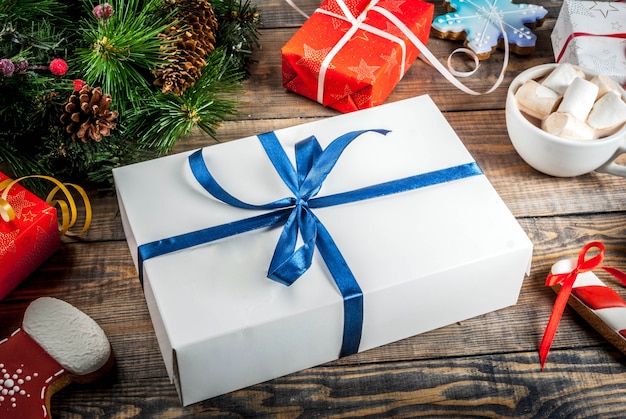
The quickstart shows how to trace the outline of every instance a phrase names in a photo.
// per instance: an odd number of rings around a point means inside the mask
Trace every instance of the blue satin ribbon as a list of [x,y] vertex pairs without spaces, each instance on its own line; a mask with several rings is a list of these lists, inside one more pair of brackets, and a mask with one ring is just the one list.
[[[314,135],[295,145],[296,169],[292,164],[273,132],[259,135],[259,139],[277,172],[294,195],[261,205],[250,204],[237,199],[222,188],[210,172],[202,156],[202,150],[197,150],[189,156],[190,167],[196,179],[211,195],[228,204],[239,208],[271,211],[264,214],[144,244],[138,247],[140,280],[143,275],[143,262],[148,259],[257,229],[283,225],[269,268],[268,277],[287,286],[293,284],[311,265],[314,251],[316,247],[328,268],[343,298],[344,312],[344,323],[343,338],[340,357],[358,352],[361,339],[363,319],[363,295],[359,285],[330,234],[311,209],[338,205],[402,192],[482,174],[481,169],[473,162],[341,193],[320,197],[316,197],[324,181],[347,146],[366,131],[387,135],[388,130],[362,130],[347,133],[335,139],[323,151]],[[302,241],[301,247],[296,248],[298,235]]]

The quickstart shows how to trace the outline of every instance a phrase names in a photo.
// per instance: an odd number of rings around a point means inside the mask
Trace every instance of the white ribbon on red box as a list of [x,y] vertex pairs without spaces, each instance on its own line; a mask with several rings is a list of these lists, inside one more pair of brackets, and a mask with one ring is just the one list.
[[[352,14],[343,0],[334,0],[343,12],[343,16],[321,8],[316,9],[314,13],[322,13],[348,22],[353,25],[331,50],[322,62],[318,79],[317,101],[322,104],[323,98],[326,71],[335,56],[351,38],[359,28],[386,38],[400,44],[403,50],[401,77],[404,73],[406,47],[403,40],[370,25],[364,23],[370,11],[375,11],[384,16],[398,28],[415,46],[422,54],[422,59],[436,69],[451,83],[466,94],[479,95],[491,93],[500,86],[503,81],[509,58],[509,41],[501,20],[497,14],[493,15],[502,29],[504,48],[504,58],[502,68],[498,78],[492,87],[483,93],[472,90],[460,82],[456,77],[468,77],[472,75],[478,70],[480,62],[475,53],[467,48],[458,48],[451,53],[448,58],[448,68],[442,65],[439,61],[412,31],[392,13],[377,4],[380,0],[371,0],[360,15],[356,17]],[[460,72],[453,69],[451,61],[453,56],[461,51],[474,59],[475,67],[471,72]],[[310,17],[291,0],[285,0],[291,7],[307,19]]]

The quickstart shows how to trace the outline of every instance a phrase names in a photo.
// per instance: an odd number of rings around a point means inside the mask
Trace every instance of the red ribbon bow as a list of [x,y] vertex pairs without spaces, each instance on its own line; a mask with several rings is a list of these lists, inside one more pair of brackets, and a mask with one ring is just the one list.
[[[602,243],[597,241],[586,244],[579,254],[576,266],[572,271],[566,273],[548,274],[546,281],[546,285],[551,287],[559,284],[561,285],[539,348],[541,366],[543,370],[551,346],[564,310],[572,290],[575,281],[579,273],[591,271],[596,268],[601,268],[619,280],[622,284],[626,285],[626,274],[619,270],[611,267],[601,266],[604,256],[605,247]],[[587,259],[587,253],[594,248],[598,249],[598,254]]]

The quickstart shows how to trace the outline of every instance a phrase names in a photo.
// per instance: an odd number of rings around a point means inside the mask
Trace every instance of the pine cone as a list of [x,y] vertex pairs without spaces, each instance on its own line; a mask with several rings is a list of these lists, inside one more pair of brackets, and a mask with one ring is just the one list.
[[186,89],[194,85],[201,74],[201,70],[206,64],[205,57],[215,49],[218,24],[215,14],[209,1],[205,0],[168,0],[167,4],[177,7],[177,24],[170,27],[167,32],[160,35],[165,42],[166,63],[154,71],[156,78],[154,84],[162,87],[162,93],[173,93],[177,95],[183,94]]
[[64,111],[60,118],[66,132],[70,135],[73,140],[80,140],[85,143],[90,139],[97,142],[101,141],[103,136],[109,136],[112,130],[116,128],[116,124],[114,121],[118,116],[118,112],[109,110],[112,99],[109,94],[103,94],[101,87],[93,88],[85,84],[79,91],[74,91],[67,102],[64,106]]

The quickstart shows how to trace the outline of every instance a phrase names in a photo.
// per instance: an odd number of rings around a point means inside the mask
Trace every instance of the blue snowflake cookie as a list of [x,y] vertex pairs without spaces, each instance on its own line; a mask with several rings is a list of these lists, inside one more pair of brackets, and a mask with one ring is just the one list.
[[443,2],[449,12],[434,19],[432,23],[432,33],[441,39],[464,40],[465,46],[473,51],[482,60],[488,58],[495,49],[504,47],[504,38],[502,27],[506,32],[511,51],[517,54],[524,55],[534,52],[537,36],[530,30],[542,25],[548,11],[541,6],[529,4],[515,4],[508,0],[450,0]]

